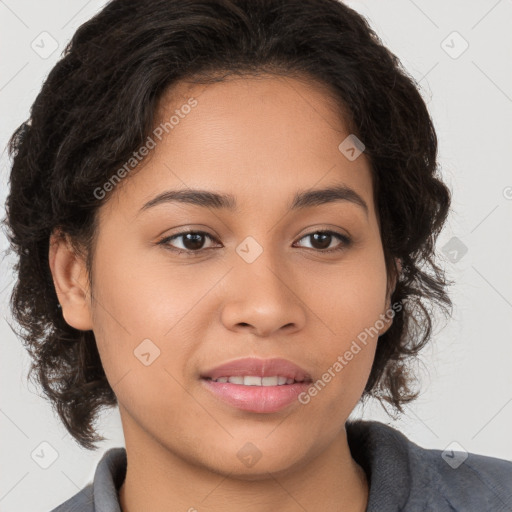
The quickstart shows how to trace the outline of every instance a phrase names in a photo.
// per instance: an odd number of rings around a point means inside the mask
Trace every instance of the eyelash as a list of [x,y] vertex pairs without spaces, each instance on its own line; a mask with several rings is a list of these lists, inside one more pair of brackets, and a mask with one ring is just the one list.
[[[187,231],[181,232],[171,236],[165,237],[157,242],[157,245],[163,245],[167,249],[179,254],[185,254],[188,256],[192,257],[199,253],[212,248],[203,249],[199,249],[195,251],[190,250],[176,249],[168,243],[175,239],[190,234],[194,234],[203,235],[213,241],[217,241],[214,237],[207,233],[202,231],[196,231],[191,230]],[[338,248],[324,250],[318,249],[312,249],[322,254],[338,252],[345,250],[351,243],[351,239],[347,236],[337,232],[328,230],[318,230],[307,234],[300,238],[299,240],[309,237],[315,234],[325,234],[332,235],[342,242]]]

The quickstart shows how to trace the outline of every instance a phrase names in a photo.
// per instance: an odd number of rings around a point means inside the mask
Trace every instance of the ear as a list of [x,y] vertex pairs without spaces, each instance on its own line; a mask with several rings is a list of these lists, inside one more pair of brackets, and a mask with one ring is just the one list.
[[391,307],[391,297],[395,290],[402,271],[402,262],[400,258],[395,257],[394,260],[395,267],[392,272],[389,273],[387,288],[386,307]]
[[393,317],[386,316],[386,311],[391,310],[391,297],[394,292],[402,270],[402,261],[398,258],[394,258],[395,266],[395,272],[390,273],[390,277],[388,281],[387,289],[386,302],[386,310],[384,313],[385,319],[383,320],[384,324],[385,324],[383,328],[379,330],[379,336],[383,335],[391,326],[393,322]]
[[54,231],[50,237],[49,252],[49,263],[57,295],[61,306],[64,319],[71,327],[80,330],[92,330],[92,319],[90,303],[90,296],[86,265],[82,258],[73,248],[67,235],[59,231]]

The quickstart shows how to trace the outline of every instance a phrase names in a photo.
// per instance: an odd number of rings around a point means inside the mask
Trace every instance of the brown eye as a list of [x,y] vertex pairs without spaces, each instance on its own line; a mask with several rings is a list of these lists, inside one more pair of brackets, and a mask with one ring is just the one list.
[[[317,250],[321,252],[330,252],[339,251],[344,249],[350,245],[350,239],[346,236],[336,232],[330,231],[316,231],[318,232],[311,233],[301,238],[301,240],[308,238],[311,240],[312,249]],[[336,239],[341,242],[333,247],[332,248],[331,244]]]
[[[167,237],[158,242],[159,245],[163,245],[174,251],[181,253],[192,252],[199,252],[204,249],[205,238],[206,239],[214,240],[214,238],[207,233],[199,231],[187,231]],[[171,242],[178,239],[182,239],[181,243],[182,247],[175,247]]]

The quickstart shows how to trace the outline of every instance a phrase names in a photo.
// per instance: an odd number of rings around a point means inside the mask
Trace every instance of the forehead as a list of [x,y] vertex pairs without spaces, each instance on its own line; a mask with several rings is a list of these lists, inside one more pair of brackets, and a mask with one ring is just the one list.
[[373,209],[370,167],[364,153],[351,162],[339,147],[351,134],[346,118],[326,86],[315,82],[271,75],[258,77],[239,77],[208,84],[181,82],[167,91],[161,99],[155,117],[155,124],[152,136],[155,144],[146,160],[137,167],[137,171],[118,186],[118,199],[115,203],[127,209],[140,208],[155,195],[169,189],[199,189],[227,193],[235,197],[239,214],[246,208],[261,208],[263,204],[278,203],[289,205],[293,194],[298,190],[313,189],[342,184],[353,189],[364,198],[370,209]]

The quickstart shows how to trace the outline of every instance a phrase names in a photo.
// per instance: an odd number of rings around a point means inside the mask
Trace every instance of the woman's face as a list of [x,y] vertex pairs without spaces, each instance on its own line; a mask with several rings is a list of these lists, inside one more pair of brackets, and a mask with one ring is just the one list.
[[[386,292],[387,277],[373,196],[370,169],[365,156],[340,145],[349,135],[323,88],[294,80],[272,77],[233,79],[207,86],[182,83],[161,103],[158,122],[174,121],[152,138],[156,145],[138,170],[118,184],[111,199],[100,209],[97,241],[94,254],[91,322],[106,375],[118,398],[127,445],[137,443],[141,450],[157,445],[170,455],[212,470],[252,479],[270,472],[284,472],[316,457],[343,431],[345,421],[362,394],[373,361],[378,335],[370,336],[356,349],[352,343],[377,324],[384,333],[382,317],[388,307]],[[261,387],[206,381],[214,368],[240,358],[283,358],[303,369],[314,382],[321,381],[316,393],[307,393],[308,384],[286,384]],[[232,209],[203,197],[203,204],[172,200],[171,191],[187,192],[190,199],[197,190],[231,197]],[[300,194],[334,187],[344,193],[321,195],[308,201],[295,200]],[[193,236],[174,236],[187,231],[196,232]],[[286,368],[276,368],[274,374],[285,373]]]

